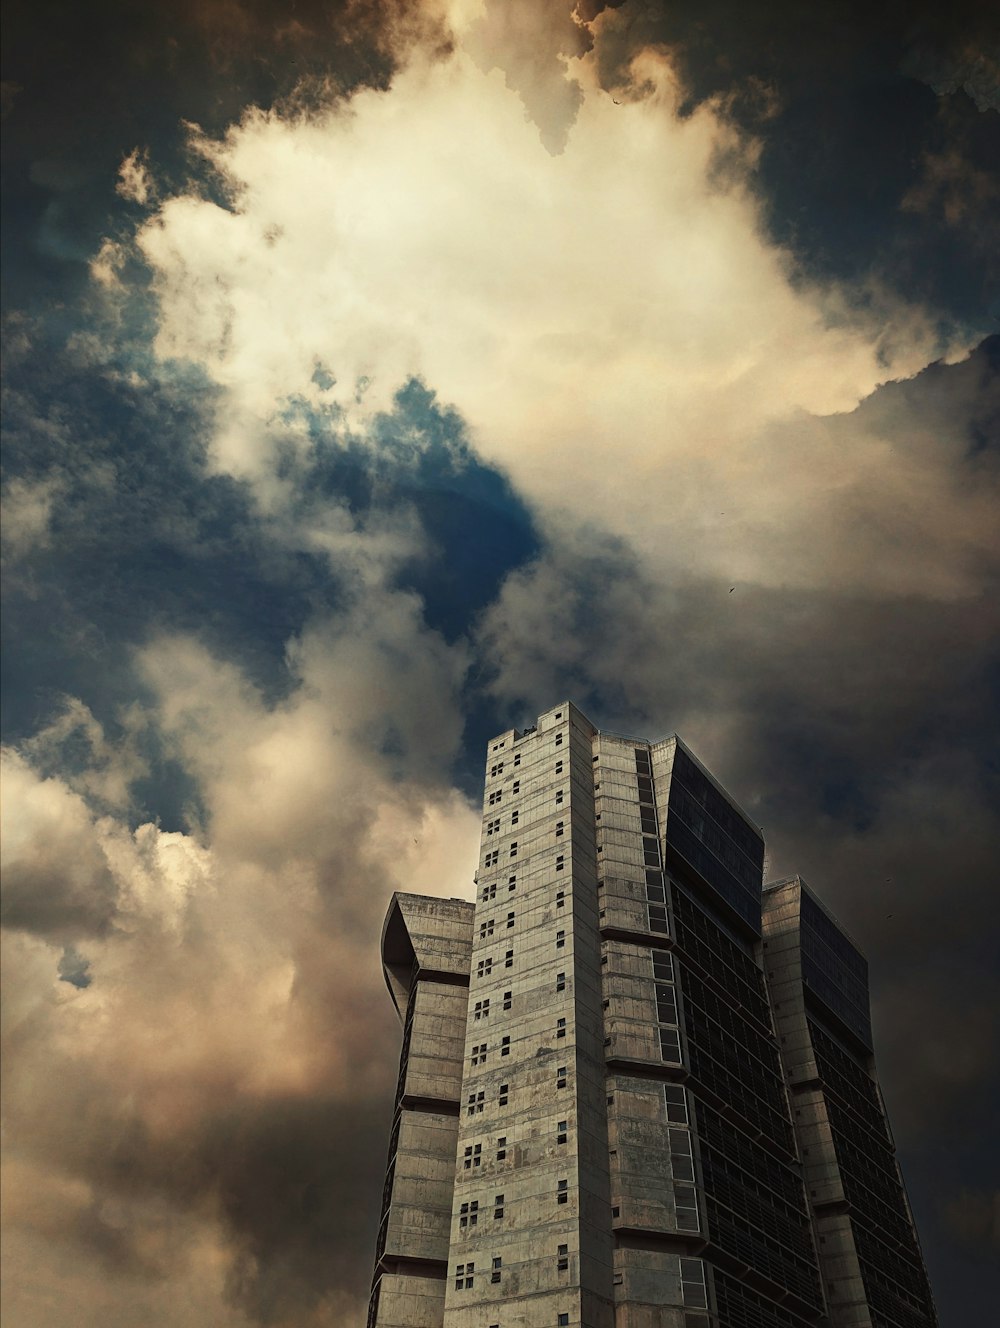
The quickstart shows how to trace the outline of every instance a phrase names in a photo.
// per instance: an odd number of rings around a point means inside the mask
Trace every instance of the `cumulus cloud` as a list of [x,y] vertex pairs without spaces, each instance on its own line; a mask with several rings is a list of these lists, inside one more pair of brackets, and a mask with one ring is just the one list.
[[539,4],[529,0],[516,0],[512,3],[485,0],[484,13],[470,23],[465,35],[465,47],[485,73],[499,67],[504,72],[506,86],[519,94],[528,116],[537,125],[543,145],[553,155],[563,151],[583,97],[581,86],[570,74],[570,63],[591,48],[592,38],[576,11],[560,3]]
[[4,751],[2,761],[5,796],[3,802],[3,864],[4,886],[2,906],[4,924],[58,938],[106,934],[114,917],[116,886],[101,844],[98,826],[83,798],[57,777],[40,778],[17,752]]
[[[823,417],[851,410],[885,378],[913,373],[933,354],[936,333],[920,312],[874,291],[809,285],[762,235],[756,201],[747,183],[754,150],[707,106],[681,121],[675,79],[664,57],[647,50],[630,67],[637,95],[619,105],[599,87],[589,55],[575,61],[584,97],[564,151],[550,163],[515,94],[460,50],[444,61],[412,60],[387,91],[360,90],[350,101],[307,116],[250,114],[221,141],[199,138],[196,145],[230,193],[227,208],[191,191],[167,199],[137,237],[159,300],[158,354],[197,362],[222,389],[212,454],[217,467],[265,486],[276,465],[275,423],[289,394],[334,404],[361,428],[410,374],[421,374],[468,419],[483,457],[503,466],[544,515],[562,509],[636,543],[655,566],[696,562],[751,580],[816,584],[867,579],[871,551],[841,558],[814,551],[816,525],[837,525],[844,491],[881,512],[900,502],[927,524],[936,521],[934,506],[920,504],[948,458],[840,428]],[[853,524],[874,539],[878,525],[859,510]],[[333,387],[315,381],[316,362],[329,366]]]
[[[227,1304],[212,1322],[333,1325],[355,1322],[373,1237],[375,1190],[344,1208],[345,1169],[373,1173],[381,1156],[396,1034],[376,962],[379,926],[393,888],[466,895],[476,861],[478,816],[450,786],[449,769],[463,730],[455,695],[464,678],[465,654],[424,628],[415,596],[388,592],[359,599],[342,617],[317,620],[288,649],[294,685],[284,702],[269,703],[237,669],[188,637],[154,638],[136,660],[150,703],[146,719],[198,788],[203,819],[188,832],[168,832],[91,810],[108,804],[105,785],[85,767],[70,785],[33,769],[81,729],[99,773],[108,740],[84,707],[72,703],[24,753],[7,753],[5,772],[6,979],[18,994],[9,1008],[7,1113],[24,1182],[10,1193],[17,1261],[68,1255],[56,1278],[65,1295],[89,1261],[102,1265],[157,1315],[166,1285],[191,1289],[192,1305]],[[35,1274],[18,1288],[19,1322],[31,1323],[46,1299]],[[169,1309],[163,1322],[197,1323],[197,1314]],[[88,1289],[84,1322],[97,1321],[100,1302]],[[60,1111],[41,1109],[52,1084],[59,1085]]]
[[121,198],[145,206],[153,202],[156,195],[156,186],[148,166],[148,154],[144,149],[136,148],[123,159],[119,169],[119,175],[116,191]]
[[139,749],[139,740],[145,723],[140,706],[132,705],[120,717],[120,734],[114,739],[107,737],[104,727],[86,704],[76,697],[65,697],[59,710],[21,746],[21,753],[29,758],[33,768],[59,774],[74,791],[82,795],[90,805],[124,812],[130,805],[132,785],[148,771],[148,763]]
[[[77,1321],[317,1328],[361,1323],[398,1036],[377,965],[377,933],[392,889],[468,896],[480,819],[453,783],[479,760],[464,749],[463,711],[489,705],[519,723],[569,693],[607,727],[652,733],[676,727],[767,829],[773,874],[799,870],[878,954],[876,1012],[901,1140],[922,1147],[946,1112],[961,1113],[988,1071],[991,1031],[985,1014],[969,1015],[956,1055],[956,1008],[988,1010],[992,989],[986,957],[949,962],[941,888],[986,917],[994,826],[975,742],[955,751],[989,711],[982,658],[996,629],[994,345],[924,368],[942,349],[933,315],[865,277],[820,284],[768,238],[756,176],[761,144],[733,127],[724,97],[690,108],[674,54],[591,4],[379,6],[381,51],[408,61],[349,96],[323,82],[216,135],[192,131],[193,169],[178,187],[140,152],[125,159],[118,193],[147,209],[133,240],[119,230],[90,263],[94,284],[127,303],[141,256],[155,295],[155,357],[90,327],[72,342],[73,374],[92,375],[115,403],[96,424],[74,405],[24,414],[23,455],[50,447],[73,482],[72,501],[52,478],[15,478],[9,491],[13,548],[28,565],[64,542],[60,608],[74,609],[99,515],[143,570],[101,607],[131,625],[115,654],[130,704],[71,697],[4,756],[7,1104],[15,1328],[30,1328],[72,1303]],[[438,553],[418,491],[430,445],[413,420],[423,410],[429,434],[466,422],[441,471],[467,525],[475,519],[473,462],[510,475],[545,544],[482,611],[436,631],[413,576]],[[265,32],[304,52],[319,21],[223,4],[198,9],[220,66]],[[978,180],[928,160],[927,189],[907,216],[978,200]],[[158,778],[168,766],[181,791],[169,826],[157,822]],[[955,1229],[981,1230],[977,1204],[956,1211]],[[932,976],[921,952],[929,933],[943,944]],[[218,604],[253,584],[232,620]],[[102,433],[119,414],[130,422],[107,448]],[[214,599],[191,588],[216,575],[224,588]],[[273,608],[295,592],[295,627]],[[772,115],[779,94],[763,83],[755,94]],[[911,1055],[913,1010],[927,1036]]]

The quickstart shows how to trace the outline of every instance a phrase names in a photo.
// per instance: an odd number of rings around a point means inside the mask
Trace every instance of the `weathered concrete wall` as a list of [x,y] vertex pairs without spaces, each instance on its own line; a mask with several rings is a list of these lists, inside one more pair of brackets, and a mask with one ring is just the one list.
[[371,1328],[442,1328],[452,1202],[472,932],[473,906],[463,901],[397,894],[391,903],[383,932],[383,963],[388,987],[404,1023],[395,1116],[391,1137],[378,1240],[370,1319]]
[[611,1328],[611,1250],[599,942],[593,809],[592,728],[569,704],[541,716],[535,733],[501,735],[489,746],[470,997],[445,1328],[480,1328],[501,1320],[504,1328],[551,1328],[564,1313],[570,1325]]

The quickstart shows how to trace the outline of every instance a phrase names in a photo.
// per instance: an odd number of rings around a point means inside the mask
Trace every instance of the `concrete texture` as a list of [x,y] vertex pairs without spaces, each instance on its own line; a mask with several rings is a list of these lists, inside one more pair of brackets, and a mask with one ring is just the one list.
[[[476,903],[395,895],[382,937],[388,988],[405,1024],[369,1328],[652,1328],[931,1328],[934,1313],[921,1317],[919,1252],[872,1074],[865,963],[814,898],[795,880],[768,892],[761,915],[763,839],[755,824],[676,736],[654,743],[599,731],[569,702],[544,713],[533,729],[503,733],[488,744]],[[872,1282],[875,1265],[898,1277],[904,1260],[919,1288],[906,1305]],[[883,1186],[860,1228],[861,1174]],[[867,1132],[859,1155],[852,1123],[860,1110]],[[881,1243],[891,1231],[897,1243],[896,1265]]]

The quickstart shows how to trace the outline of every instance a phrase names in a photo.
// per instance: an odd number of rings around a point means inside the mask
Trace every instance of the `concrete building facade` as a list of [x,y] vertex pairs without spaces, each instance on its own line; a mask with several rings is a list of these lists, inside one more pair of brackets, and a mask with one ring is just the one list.
[[[902,1318],[896,1300],[875,1306],[864,1270],[886,1265],[885,1227],[855,1223],[851,1208],[860,1166],[836,1148],[839,1095],[825,1042],[822,1072],[806,1011],[831,996],[820,980],[823,967],[779,887],[762,921],[763,838],[758,828],[676,736],[653,743],[598,731],[570,702],[542,714],[535,728],[501,734],[488,745],[476,903],[395,895],[383,932],[383,964],[404,1034],[369,1317],[369,1328],[857,1328],[926,1328],[934,1318]],[[860,1021],[859,989],[843,982],[850,1008],[828,1016],[822,1032],[844,1056],[843,1016]],[[889,1229],[922,1266],[897,1171],[902,1205]],[[767,982],[783,992],[773,1013]],[[870,1078],[870,1062],[850,1064]]]
[[832,1323],[839,1328],[928,1328],[936,1322],[931,1294],[876,1075],[869,1008],[867,961],[799,876],[767,885],[763,895],[763,957],[783,1062]]

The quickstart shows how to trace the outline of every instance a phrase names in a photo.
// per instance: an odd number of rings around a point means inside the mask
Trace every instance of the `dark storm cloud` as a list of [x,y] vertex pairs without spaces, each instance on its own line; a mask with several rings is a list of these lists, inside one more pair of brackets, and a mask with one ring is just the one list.
[[[997,473],[996,345],[875,393],[853,414],[771,421],[787,384],[777,382],[736,465],[765,515],[725,552],[761,551],[762,576],[719,578],[666,526],[662,565],[618,535],[560,525],[552,490],[519,491],[472,444],[484,431],[404,371],[363,428],[323,402],[342,369],[322,323],[356,333],[341,303],[384,311],[385,286],[326,287],[317,278],[334,247],[351,275],[388,272],[403,294],[386,324],[432,322],[439,302],[460,332],[435,363],[500,381],[512,443],[529,451],[564,404],[575,431],[620,353],[635,350],[639,372],[616,383],[620,405],[665,367],[715,389],[717,343],[732,376],[745,373],[743,354],[698,323],[722,245],[719,303],[756,254],[751,211],[728,213],[668,338],[634,333],[636,304],[604,322],[616,283],[584,285],[615,249],[570,224],[600,199],[557,191],[574,177],[613,181],[627,209],[620,122],[695,183],[661,206],[637,195],[638,237],[699,229],[702,184],[691,139],[652,133],[671,106],[614,107],[572,62],[591,42],[561,7],[488,7],[480,64],[500,68],[536,122],[532,134],[463,66],[477,163],[488,130],[517,145],[527,233],[553,228],[565,271],[497,222],[495,205],[440,233],[438,220],[495,173],[441,154],[461,101],[415,74],[376,148],[389,167],[353,176],[350,115],[315,123],[304,177],[281,170],[300,155],[296,116],[362,85],[382,89],[417,33],[438,73],[448,41],[415,5],[220,4],[82,9],[46,1],[10,16],[5,44],[7,329],[5,518],[7,791],[19,794],[5,898],[8,1059],[4,1088],[24,1249],[15,1280],[31,1288],[11,1320],[34,1328],[40,1303],[91,1328],[108,1323],[323,1326],[362,1322],[399,1036],[377,969],[377,929],[391,888],[466,889],[478,818],[450,783],[478,798],[482,739],[570,694],[604,726],[653,733],[675,726],[765,825],[775,870],[801,870],[870,952],[884,1079],[943,1303],[972,1323],[984,1289],[984,1180],[996,964],[990,951],[997,833],[990,651],[996,636],[996,569],[982,515]],[[791,245],[806,271],[895,283],[948,317],[979,320],[990,273],[995,123],[972,8],[902,18],[890,9],[605,6],[582,5],[610,87],[644,46],[667,46],[692,106],[709,101],[762,142],[760,186],[772,235]],[[178,206],[211,197],[192,278],[196,296],[173,317],[177,354],[197,358],[203,346],[182,336],[205,291],[227,280],[251,350],[280,330],[304,352],[261,408],[265,438],[236,439],[240,459],[263,460],[260,486],[219,468],[213,433],[240,394],[209,380],[214,361],[157,360],[153,337],[167,319],[130,239],[141,218],[176,193]],[[682,502],[690,458],[635,415],[649,452],[617,454],[610,410],[559,470],[559,498],[571,506],[615,469],[665,507]],[[376,224],[415,160],[419,178],[438,172],[427,245],[401,246],[412,219],[370,253],[312,223],[361,209]],[[208,170],[182,120],[220,139],[251,102],[287,112],[233,130],[249,199],[273,165],[261,212],[248,208]],[[283,258],[267,211],[312,170],[317,187]],[[843,503],[803,510],[786,477],[802,456]],[[726,476],[709,453],[734,442],[727,426],[698,435],[709,491]],[[573,124],[556,187],[534,158],[539,126],[556,149]],[[885,460],[853,484],[828,458],[868,459],[859,435]],[[743,179],[751,156],[692,115],[687,127],[738,154]],[[807,376],[821,381],[839,352],[818,339]],[[101,301],[84,266],[110,237]],[[630,288],[667,305],[671,289],[632,271]],[[812,306],[766,353],[810,337]],[[234,365],[250,399],[268,359]],[[241,276],[220,263],[234,238],[251,260]],[[585,104],[599,133],[571,159]],[[159,299],[184,279],[160,252]],[[959,1133],[946,1158],[933,1145],[943,1121]],[[532,340],[551,303],[557,313],[548,342]],[[384,348],[386,326],[376,319],[361,341]],[[496,346],[531,345],[525,358],[496,358]],[[483,313],[500,289],[514,315]],[[315,324],[302,310],[321,291]],[[702,337],[704,354],[675,364]]]
[[[770,878],[799,871],[853,934],[870,959],[874,1018],[881,1076],[946,1327],[961,1328],[990,1304],[988,1273],[976,1240],[954,1241],[955,1218],[980,1232],[986,1197],[979,1189],[983,1172],[997,1165],[992,1106],[1000,1089],[996,1011],[1000,1010],[1000,914],[995,885],[1000,843],[1000,793],[994,738],[1000,729],[998,563],[996,541],[981,545],[969,565],[966,591],[943,600],[910,591],[772,587],[712,580],[676,568],[660,581],[625,547],[587,528],[548,548],[533,566],[515,573],[484,620],[483,651],[499,670],[496,687],[509,723],[521,725],[557,696],[570,695],[604,728],[654,736],[677,729],[765,830]],[[822,422],[834,439],[858,433],[890,439],[904,452],[918,419],[933,438],[955,437],[949,477],[995,494],[1000,466],[998,339],[994,337],[960,365],[933,365],[912,380],[883,386],[852,413]],[[836,558],[852,556],[817,528],[834,584]],[[881,557],[891,557],[895,537],[889,528]],[[945,1131],[962,1142],[942,1155]],[[915,539],[903,537],[911,557],[919,556]],[[924,501],[939,500],[931,485]]]
[[711,99],[762,147],[756,177],[772,237],[790,249],[808,274],[859,282],[887,282],[933,308],[941,317],[984,328],[999,282],[994,165],[1000,157],[1000,109],[996,97],[1000,33],[995,6],[976,0],[946,6],[841,0],[808,7],[786,0],[749,6],[728,0],[662,5],[653,0],[631,0],[605,17],[598,49],[605,81],[611,89],[625,81],[628,61],[645,46],[667,47],[680,73],[688,111]]
[[180,180],[192,169],[183,124],[193,122],[214,133],[238,118],[248,105],[270,106],[294,93],[305,98],[327,88],[344,94],[361,85],[386,86],[399,55],[420,35],[426,40],[435,27],[418,4],[403,0],[345,0],[341,3],[300,0],[290,5],[270,0],[188,0],[180,4],[139,6],[114,0],[83,6],[60,0],[43,0],[39,5],[13,5],[5,18],[3,81],[8,90],[3,168],[6,225],[3,238],[4,280],[8,301],[37,307],[86,286],[85,264],[112,223],[112,189],[121,161],[137,148],[153,148],[163,176]]
[[[82,1250],[109,1276],[127,1285],[136,1280],[161,1285],[182,1267],[196,1237],[176,1216],[221,1217],[227,1245],[227,1298],[255,1324],[311,1323],[309,1314],[365,1299],[378,1212],[379,1186],[372,1181],[383,1164],[389,1112],[390,1076],[345,1101],[346,1084],[319,1086],[309,1098],[278,1091],[244,1095],[201,1091],[198,1113],[175,1121],[168,1133],[152,1125],[143,1093],[123,1099],[121,1082],[103,1076],[100,1065],[83,1066],[70,1055],[51,1061],[65,1108],[76,1122],[68,1135],[46,1105],[54,1083],[32,1075],[32,1052],[14,1039],[18,1079],[6,1096],[6,1112],[17,1137],[20,1161],[57,1162],[61,1175],[85,1184],[89,1199],[67,1203],[45,1219],[48,1239]],[[367,1035],[379,1042],[396,1040],[388,1000],[368,1020]],[[45,1030],[36,1020],[36,1037]]]
[[90,963],[72,944],[65,947],[57,968],[59,979],[81,989],[87,988],[93,980],[93,976],[89,973]]
[[[194,373],[151,372],[143,340],[134,338],[114,349],[115,326],[96,322],[110,343],[95,359],[91,340],[64,339],[37,323],[5,361],[5,466],[8,531],[39,489],[46,495],[41,526],[27,528],[27,549],[14,548],[5,565],[7,638],[3,716],[8,742],[26,738],[58,708],[66,692],[81,699],[112,732],[121,727],[120,711],[136,693],[131,651],[158,630],[190,632],[240,665],[274,699],[289,691],[286,645],[312,616],[341,606],[351,563],[304,546],[261,510],[245,482],[210,472],[204,443],[215,395]],[[400,390],[393,410],[375,417],[370,438],[351,436],[334,411],[325,415],[291,404],[288,417],[307,420],[310,445],[301,459],[290,454],[284,471],[295,495],[287,519],[293,526],[342,509],[362,523],[411,512],[421,539],[395,570],[395,583],[423,596],[428,624],[454,640],[476,612],[492,598],[503,576],[538,547],[528,512],[503,475],[482,463],[470,447],[461,420],[415,380]],[[198,794],[148,730],[140,740],[152,771],[135,779],[136,817],[153,816],[166,826],[182,824]]]

